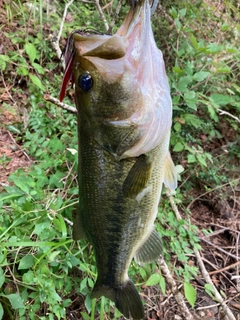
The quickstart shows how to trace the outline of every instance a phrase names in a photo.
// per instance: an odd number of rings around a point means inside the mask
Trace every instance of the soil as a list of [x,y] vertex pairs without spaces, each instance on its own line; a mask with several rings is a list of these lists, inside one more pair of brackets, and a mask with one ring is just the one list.
[[[198,227],[202,247],[201,254],[202,260],[212,281],[215,285],[218,291],[223,293],[224,299],[234,314],[236,319],[240,319],[240,277],[239,273],[240,265],[240,186],[231,186],[227,185],[221,189],[221,194],[216,189],[216,192],[207,193],[199,187],[192,191],[191,195],[194,200],[190,206],[191,214],[190,216],[192,224]],[[28,95],[26,90],[24,94],[20,94],[12,90],[13,86],[20,86],[20,79],[16,79],[13,70],[8,70],[8,74],[4,76],[1,71],[0,80],[0,192],[4,186],[9,184],[8,179],[10,174],[19,168],[29,167],[33,162],[24,149],[20,142],[16,142],[16,136],[13,129],[19,123],[26,122],[26,116],[25,107]],[[141,293],[142,298],[145,300],[147,319],[165,320],[184,320],[175,299],[168,289],[166,295],[159,296],[159,289],[152,287],[143,287]],[[216,320],[225,319],[223,313],[221,306],[205,293],[204,287],[205,281],[200,273],[193,283],[197,291],[197,301],[193,311],[189,305],[189,309],[194,315],[195,319],[210,320]],[[68,296],[72,301],[71,305],[67,308],[67,320],[78,320],[82,319],[80,312],[84,310],[84,297],[75,292]],[[11,42],[3,33],[8,30],[8,23],[6,26],[0,29],[0,36],[1,40],[0,49],[0,54],[6,54],[6,48],[14,50]],[[212,229],[212,235],[204,236],[201,229]],[[194,255],[189,257],[189,264],[198,265]],[[0,18],[2,22],[5,18],[5,14],[0,3]],[[221,148],[224,142],[219,144],[219,140],[216,145],[210,147],[213,149]],[[17,27],[13,24],[11,27],[12,31]],[[182,216],[185,217],[185,213],[181,211]],[[183,288],[180,286],[179,290],[182,292]],[[227,197],[221,196],[223,192]],[[229,130],[226,134],[230,135]]]

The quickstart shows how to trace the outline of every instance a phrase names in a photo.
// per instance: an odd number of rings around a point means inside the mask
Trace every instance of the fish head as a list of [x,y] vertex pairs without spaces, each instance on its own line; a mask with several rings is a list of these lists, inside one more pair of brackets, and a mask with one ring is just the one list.
[[82,36],[78,34],[74,34],[73,38],[76,52],[73,70],[73,75],[75,86],[75,94],[77,107],[80,114],[88,115],[92,119],[98,119],[102,121],[109,119],[122,119],[131,114],[130,109],[134,107],[131,105],[130,100],[133,99],[132,92],[129,88],[132,80],[129,72],[126,67],[125,59],[127,44],[127,39],[118,35],[108,36],[110,35],[94,35]]
[[68,55],[67,65],[60,95],[60,100],[63,99],[67,83],[71,78],[75,85],[75,100],[80,117],[87,117],[90,124],[94,121],[108,123],[109,127],[116,128],[118,133],[121,128],[125,132],[126,142],[120,141],[121,148],[117,151],[121,158],[138,156],[151,150],[161,143],[171,127],[172,107],[169,87],[161,51],[157,48],[152,32],[150,16],[150,6],[148,0],[139,0],[135,7],[131,7],[129,12],[118,31],[113,35],[78,33],[72,34],[73,44],[72,54]]

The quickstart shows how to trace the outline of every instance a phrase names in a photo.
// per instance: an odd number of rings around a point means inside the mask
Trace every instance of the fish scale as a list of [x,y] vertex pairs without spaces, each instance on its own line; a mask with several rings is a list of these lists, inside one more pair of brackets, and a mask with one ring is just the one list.
[[63,99],[67,84],[71,79],[75,84],[75,100],[78,112],[78,156],[79,210],[74,222],[73,235],[74,240],[85,238],[92,244],[96,258],[97,278],[91,297],[97,298],[103,295],[115,302],[116,307],[128,318],[143,319],[144,313],[141,299],[134,285],[127,275],[133,256],[138,263],[148,263],[158,259],[162,252],[162,243],[160,237],[154,228],[154,221],[157,215],[161,191],[163,182],[172,189],[176,188],[176,176],[174,166],[168,151],[171,127],[172,107],[169,87],[161,52],[157,49],[153,36],[150,19],[150,6],[147,0],[140,0],[131,8],[122,25],[114,36],[77,32],[72,34],[69,41],[73,46],[67,54],[66,69],[60,96]]

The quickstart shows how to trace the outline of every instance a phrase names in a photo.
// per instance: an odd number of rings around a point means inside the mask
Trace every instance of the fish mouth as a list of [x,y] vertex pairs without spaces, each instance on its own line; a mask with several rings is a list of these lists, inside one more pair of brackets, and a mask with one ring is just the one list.
[[59,97],[60,102],[64,99],[65,93],[69,82],[74,82],[73,70],[76,59],[81,60],[81,57],[90,60],[94,65],[94,59],[98,61],[98,67],[101,72],[106,68],[104,65],[107,60],[119,61],[117,69],[122,69],[120,65],[124,65],[123,59],[129,63],[133,68],[137,68],[137,64],[141,63],[141,59],[144,55],[144,50],[148,47],[153,37],[152,33],[150,17],[151,17],[151,8],[148,0],[139,0],[135,5],[130,8],[129,12],[118,30],[114,35],[101,34],[94,32],[76,30],[68,38],[64,56],[66,66]]
[[129,12],[118,30],[114,35],[85,33],[83,32],[75,32],[73,35],[74,44],[78,54],[81,56],[90,57],[95,57],[104,59],[109,60],[113,60],[118,59],[124,57],[126,53],[134,42],[138,41],[138,43],[143,41],[145,42],[149,29],[150,23],[151,9],[148,0],[141,0],[136,3],[136,5],[131,7]]

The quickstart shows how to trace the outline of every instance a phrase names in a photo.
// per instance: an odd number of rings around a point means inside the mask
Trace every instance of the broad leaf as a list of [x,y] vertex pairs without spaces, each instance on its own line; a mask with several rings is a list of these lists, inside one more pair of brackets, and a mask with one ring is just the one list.
[[42,84],[41,80],[35,75],[33,74],[29,74],[29,76],[32,82],[39,88],[44,91],[45,89],[45,88]]
[[28,254],[29,255],[24,256],[20,261],[18,269],[20,270],[23,269],[28,269],[33,266],[34,262],[34,258],[33,256]]
[[36,57],[37,52],[35,46],[31,43],[26,43],[25,46],[26,53],[27,53],[31,62],[32,63],[33,63]]
[[24,308],[24,305],[22,299],[19,294],[8,294],[10,295],[6,295],[6,296],[9,300],[13,309],[15,310],[17,309]]
[[201,71],[196,73],[193,75],[193,80],[197,81],[199,82],[204,80],[208,77],[210,73],[205,71]]
[[152,274],[149,278],[146,283],[146,286],[152,286],[158,284],[159,284],[161,277],[162,276],[158,273],[153,273],[155,274]]
[[188,282],[184,282],[184,293],[186,298],[192,307],[194,307],[194,305],[196,301],[196,291],[194,287],[189,283]]

